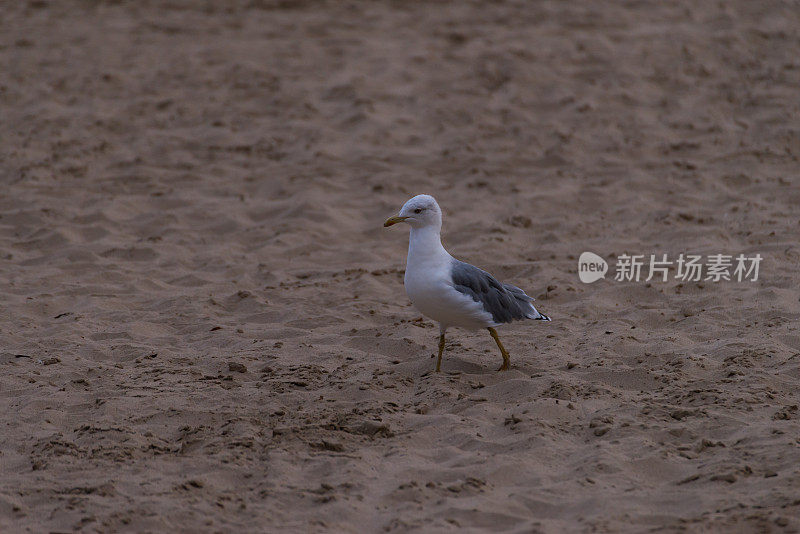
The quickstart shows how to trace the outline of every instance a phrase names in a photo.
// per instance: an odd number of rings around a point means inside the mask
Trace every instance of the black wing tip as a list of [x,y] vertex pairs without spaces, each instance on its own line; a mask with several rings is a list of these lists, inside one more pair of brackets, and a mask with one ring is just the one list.
[[535,319],[536,320],[548,321],[552,321],[552,320],[549,316],[539,313],[540,316]]

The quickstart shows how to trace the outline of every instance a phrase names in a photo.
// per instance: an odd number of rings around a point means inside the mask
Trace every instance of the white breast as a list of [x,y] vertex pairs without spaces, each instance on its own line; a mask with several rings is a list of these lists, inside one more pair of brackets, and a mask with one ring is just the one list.
[[450,263],[451,259],[448,254],[446,261],[412,262],[407,265],[404,281],[407,294],[413,305],[426,316],[438,322],[444,327],[453,326],[475,329],[495,325],[491,315],[483,309],[482,305],[470,297],[454,289],[450,275]]
[[440,323],[442,327],[457,326],[473,329],[496,325],[492,319],[491,314],[484,310],[482,305],[470,297],[456,290],[451,277],[452,257],[442,246],[438,226],[427,226],[419,228],[412,227],[410,235],[408,256],[404,281],[407,294],[413,305],[426,316]]

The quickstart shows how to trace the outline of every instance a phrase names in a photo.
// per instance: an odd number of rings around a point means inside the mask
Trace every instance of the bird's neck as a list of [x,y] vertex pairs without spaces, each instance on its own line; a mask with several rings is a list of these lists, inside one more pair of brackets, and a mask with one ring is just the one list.
[[408,263],[430,261],[448,257],[449,255],[441,244],[440,229],[433,226],[427,226],[420,228],[411,228],[409,241],[408,258]]

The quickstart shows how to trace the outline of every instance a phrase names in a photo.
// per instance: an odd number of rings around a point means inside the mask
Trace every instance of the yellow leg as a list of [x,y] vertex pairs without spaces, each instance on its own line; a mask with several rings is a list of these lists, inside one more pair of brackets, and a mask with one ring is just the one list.
[[435,371],[440,373],[440,368],[442,357],[443,352],[445,345],[445,336],[442,331],[439,338],[438,353],[438,357]]
[[495,341],[499,348],[501,352],[503,359],[503,363],[497,371],[504,371],[509,369],[510,363],[510,358],[509,354],[502,344],[497,333],[495,329],[491,327],[488,327],[489,332]]

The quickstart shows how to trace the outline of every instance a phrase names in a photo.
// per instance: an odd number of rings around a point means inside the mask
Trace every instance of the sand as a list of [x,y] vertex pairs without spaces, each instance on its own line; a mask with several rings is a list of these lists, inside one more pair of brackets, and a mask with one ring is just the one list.
[[[768,532],[800,529],[799,296],[800,15],[794,2],[555,2],[73,1],[6,2],[0,14],[0,283],[0,529],[4,532]],[[451,330],[440,376],[433,373],[437,326],[410,307],[402,282],[407,242],[406,228],[381,226],[413,193],[435,194],[445,212],[444,243],[453,254],[527,290],[553,322],[518,323],[499,329],[514,367],[497,374],[501,359],[488,333]],[[621,254],[761,254],[764,259],[756,282],[579,282],[576,258],[586,250],[611,260]]]

